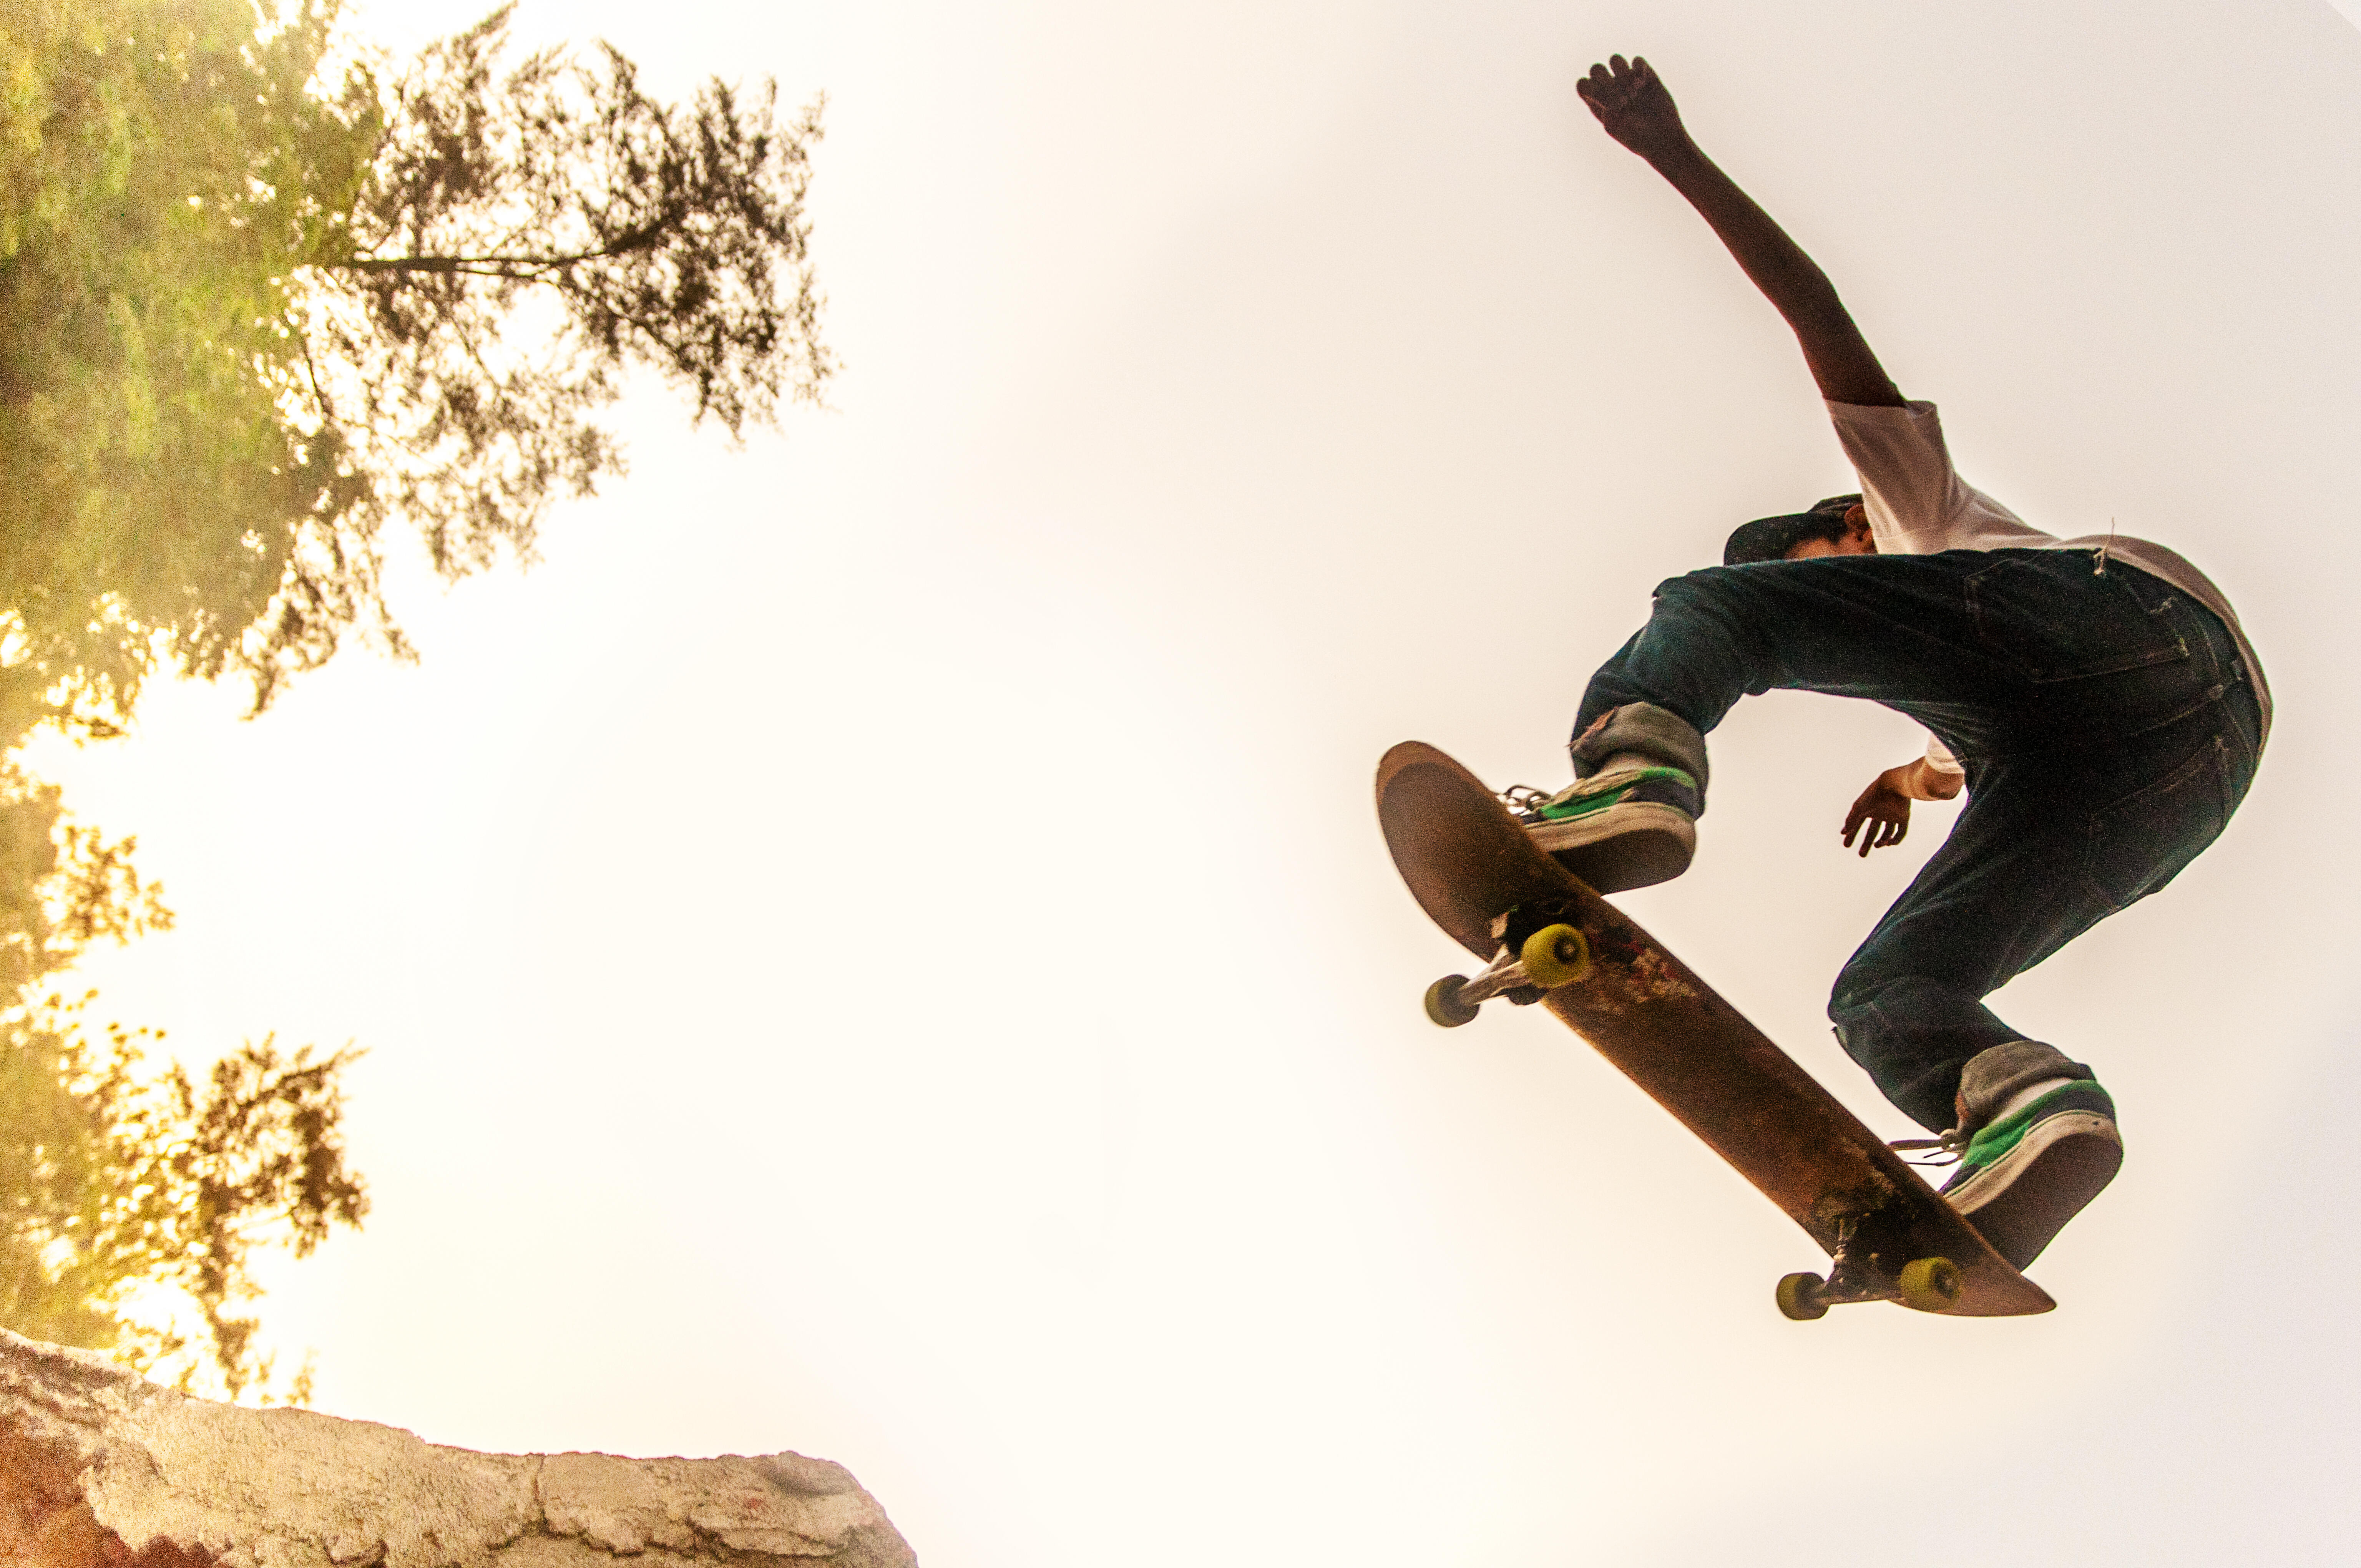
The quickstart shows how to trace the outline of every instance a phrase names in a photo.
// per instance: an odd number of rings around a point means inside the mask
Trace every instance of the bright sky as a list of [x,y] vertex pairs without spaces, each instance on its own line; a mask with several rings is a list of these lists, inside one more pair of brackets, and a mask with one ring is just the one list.
[[[795,1449],[850,1464],[934,1568],[1817,1563],[1851,1539],[1894,1561],[2004,1549],[2020,1565],[2334,1559],[2347,1547],[2361,1410],[2354,1214],[2356,819],[2331,793],[2358,774],[2354,443],[2361,401],[2361,37],[2322,0],[1470,4],[1463,0],[577,5],[525,0],[523,39],[611,38],[673,93],[708,71],[830,95],[814,212],[840,378],[834,405],[733,450],[653,389],[622,410],[633,475],[555,520],[538,568],[404,597],[423,665],[349,655],[246,726],[225,695],[158,690],[134,740],[47,762],[85,818],[137,836],[180,928],[89,964],[109,1015],[163,1025],[195,1058],[254,1035],[367,1046],[349,1119],[377,1205],[365,1232],[280,1275],[268,1318],[282,1344],[321,1353],[320,1406],[473,1448],[702,1453]],[[1905,392],[1938,399],[1965,473],[2041,527],[2152,536],[2198,560],[2240,605],[2278,693],[2279,725],[2257,790],[2224,840],[2174,885],[2008,990],[2002,1014],[2097,1066],[2125,1109],[2126,1172],[2035,1269],[2063,1306],[2038,1320],[1954,1322],[1870,1307],[1794,1326],[1771,1305],[1776,1276],[1820,1261],[1806,1237],[1539,1009],[1442,1035],[1418,996],[1462,959],[1398,885],[1367,795],[1386,744],[1428,739],[1495,780],[1554,786],[1583,677],[1732,523],[1849,486],[1790,340],[1678,199],[1590,126],[1571,83],[1609,50],[1647,53],[1706,145],[1825,263]],[[1791,695],[1746,703],[1715,739],[1716,794],[1694,872],[1627,905],[1889,1136],[1909,1130],[1838,1052],[1820,1014],[1828,978],[1949,823],[1927,809],[1905,846],[1863,864],[1836,843],[1844,806],[1919,738],[1884,711]],[[371,24],[402,43],[470,20],[469,8],[407,6]]]

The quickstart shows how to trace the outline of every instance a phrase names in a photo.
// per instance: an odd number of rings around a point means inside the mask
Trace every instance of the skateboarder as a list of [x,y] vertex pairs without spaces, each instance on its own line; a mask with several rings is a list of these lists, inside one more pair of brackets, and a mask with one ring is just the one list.
[[2113,1177],[2123,1157],[2111,1099],[2087,1067],[2002,1023],[1982,999],[2105,916],[2160,888],[2219,834],[2249,785],[2270,719],[2259,663],[2224,595],[2171,550],[2114,534],[2060,539],[2037,530],[1957,476],[1933,404],[1903,399],[1817,266],[1692,141],[1667,91],[1644,60],[1617,57],[1590,71],[1577,90],[1610,137],[1644,159],[1695,207],[1795,332],[1861,491],[1741,526],[1729,539],[1724,564],[1661,584],[1647,624],[1592,676],[1575,725],[1575,784],[1524,816],[1536,842],[1601,890],[1638,884],[1632,866],[1686,866],[1708,780],[1704,738],[1742,695],[1783,687],[1865,698],[1905,713],[1934,734],[1927,756],[1883,773],[1850,807],[1841,835],[1861,853],[1902,840],[1912,801],[1970,797],[1949,839],[1841,970],[1828,1009],[1842,1045],[1892,1102],[1961,1154],[1944,1195],[2020,1268]]

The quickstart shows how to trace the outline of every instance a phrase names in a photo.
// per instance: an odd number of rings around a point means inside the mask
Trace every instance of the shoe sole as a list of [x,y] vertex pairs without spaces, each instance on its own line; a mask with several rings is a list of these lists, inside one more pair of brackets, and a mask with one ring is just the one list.
[[2000,1254],[2020,1271],[2036,1259],[2060,1230],[2109,1184],[2123,1164],[2123,1147],[2114,1122],[2092,1112],[2064,1112],[2037,1123],[2008,1156],[1944,1196]]
[[1692,819],[1676,806],[1651,802],[1633,802],[1604,809],[1591,817],[1532,825],[1527,829],[1533,841],[1569,872],[1602,895],[1672,881],[1686,871],[1695,856],[1696,832]]

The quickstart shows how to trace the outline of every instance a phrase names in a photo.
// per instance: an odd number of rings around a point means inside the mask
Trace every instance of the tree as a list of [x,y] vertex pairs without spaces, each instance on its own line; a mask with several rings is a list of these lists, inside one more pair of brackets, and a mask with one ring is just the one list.
[[338,0],[14,0],[0,21],[0,1322],[159,1366],[196,1352],[158,1295],[182,1302],[232,1396],[269,1380],[249,1316],[254,1249],[281,1244],[302,1255],[368,1206],[338,1140],[342,1074],[355,1058],[249,1043],[197,1081],[142,1066],[143,1033],[109,1025],[98,1043],[47,986],[90,942],[162,927],[170,916],[119,842],[73,822],[10,753],[45,718],[113,732],[153,673],[249,679],[256,711],[355,631],[406,653],[382,587],[390,531],[412,528],[446,579],[531,553],[550,503],[621,470],[620,450],[595,420],[633,367],[651,367],[734,437],[788,399],[817,400],[829,373],[803,215],[818,106],[779,128],[772,89],[745,100],[717,80],[683,107],[649,98],[621,54],[602,46],[587,65],[545,49],[503,71],[505,9],[396,71],[339,34]]
[[171,924],[159,887],[137,874],[131,839],[113,842],[60,811],[55,786],[34,784],[12,768],[0,771],[0,963],[10,1002],[0,1007],[0,1326],[55,1343],[111,1351],[146,1370],[176,1372],[185,1387],[207,1362],[227,1395],[270,1391],[273,1367],[257,1340],[258,1321],[236,1310],[261,1294],[250,1267],[256,1249],[280,1245],[307,1256],[336,1223],[357,1228],[368,1209],[364,1183],[346,1164],[341,1140],[342,1076],[356,1053],[282,1055],[272,1039],[248,1043],[214,1066],[200,1088],[180,1066],[147,1071],[142,1047],[161,1036],[110,1025],[94,1044],[81,1019],[89,998],[69,1003],[47,987],[93,940],[124,940]]
[[0,19],[0,1322],[194,1377],[203,1357],[233,1397],[269,1382],[250,1315],[255,1249],[285,1245],[301,1256],[368,1208],[339,1141],[343,1074],[356,1058],[248,1042],[202,1079],[143,1064],[151,1034],[109,1025],[95,1037],[49,984],[91,942],[161,927],[170,916],[119,842],[73,822],[11,755],[33,725],[56,718],[101,735],[120,727],[152,674],[249,679],[256,710],[355,632],[406,652],[382,589],[390,535],[412,528],[445,578],[531,553],[551,502],[621,470],[620,450],[595,420],[633,367],[651,367],[734,436],[788,400],[818,400],[829,373],[803,215],[818,106],[780,128],[771,89],[744,100],[717,80],[682,107],[649,98],[625,58],[602,47],[586,65],[544,50],[503,71],[505,10],[396,71],[340,35],[336,0],[14,0]]
[[780,128],[773,88],[744,99],[717,79],[683,107],[649,98],[627,59],[603,45],[588,65],[544,49],[502,74],[506,9],[396,71],[342,39],[335,0],[18,0],[0,27],[0,748],[44,716],[62,713],[99,734],[121,724],[153,672],[249,679],[258,712],[291,674],[323,663],[352,632],[408,653],[382,590],[389,526],[412,527],[446,579],[478,570],[505,553],[527,561],[550,503],[621,470],[621,452],[595,419],[633,367],[651,367],[734,437],[788,399],[817,401],[829,372],[803,216],[818,105]]
[[[248,1044],[215,1064],[201,1090],[177,1064],[156,1075],[145,1072],[141,1043],[159,1036],[110,1025],[100,1046],[90,1041],[79,1017],[83,1004],[49,998],[0,1014],[0,1324],[36,1339],[110,1352],[146,1372],[173,1375],[187,1388],[208,1365],[227,1397],[273,1393],[273,1362],[258,1342],[258,1320],[235,1310],[262,1294],[250,1267],[256,1249],[279,1245],[308,1256],[336,1223],[357,1228],[368,1208],[363,1180],[347,1168],[339,1136],[342,1073],[357,1057],[349,1049],[317,1060],[308,1047],[285,1058],[270,1039]],[[298,1401],[308,1397],[308,1376],[299,1373],[288,1393]],[[193,1311],[202,1345],[183,1324]]]

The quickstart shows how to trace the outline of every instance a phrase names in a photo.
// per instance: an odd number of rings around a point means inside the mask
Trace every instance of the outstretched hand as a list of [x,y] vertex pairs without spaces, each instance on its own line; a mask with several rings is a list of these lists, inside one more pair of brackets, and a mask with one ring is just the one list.
[[1916,765],[1907,764],[1883,772],[1854,802],[1845,820],[1842,834],[1844,847],[1852,849],[1859,835],[1858,853],[1865,858],[1872,849],[1898,845],[1906,836],[1913,797],[1906,793],[1903,777]]
[[1609,135],[1633,152],[1652,160],[1659,154],[1687,145],[1687,136],[1671,94],[1643,58],[1626,59],[1619,54],[1604,64],[1595,64],[1576,87]]

